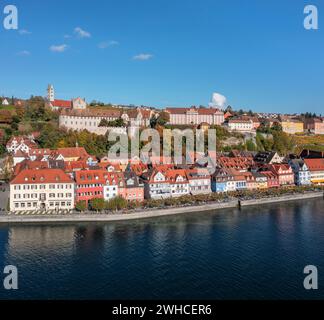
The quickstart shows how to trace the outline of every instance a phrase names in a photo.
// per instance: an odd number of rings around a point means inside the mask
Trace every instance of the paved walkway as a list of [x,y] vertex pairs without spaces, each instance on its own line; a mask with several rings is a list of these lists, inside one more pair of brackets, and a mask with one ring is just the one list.
[[[236,198],[228,202],[218,202],[193,206],[187,206],[171,208],[157,209],[152,209],[127,213],[105,213],[97,214],[92,212],[90,213],[76,213],[73,211],[66,210],[60,211],[43,211],[39,210],[33,211],[28,211],[5,213],[0,214],[0,223],[27,223],[50,222],[103,222],[112,221],[131,220],[156,217],[190,213],[208,211],[212,211],[229,208],[234,208],[238,207],[239,202]],[[306,199],[313,198],[323,198],[323,192],[310,192],[303,194],[297,194],[271,198],[255,199],[240,201],[241,206],[262,205],[266,203],[283,202]]]

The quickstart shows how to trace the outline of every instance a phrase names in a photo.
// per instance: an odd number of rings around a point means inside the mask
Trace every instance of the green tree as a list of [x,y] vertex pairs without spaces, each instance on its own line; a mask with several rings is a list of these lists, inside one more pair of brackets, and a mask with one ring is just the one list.
[[246,141],[246,147],[248,151],[257,151],[257,147],[254,143],[252,139],[250,139]]
[[121,210],[127,208],[128,204],[127,200],[119,196],[112,199],[107,202],[105,207],[107,210],[114,211]]
[[86,210],[87,209],[87,205],[86,201],[80,201],[78,202],[77,202],[75,206],[76,210],[82,212]]
[[89,203],[91,211],[92,210],[97,211],[101,211],[105,209],[105,203],[104,199],[100,198],[94,198],[96,199],[91,199]]

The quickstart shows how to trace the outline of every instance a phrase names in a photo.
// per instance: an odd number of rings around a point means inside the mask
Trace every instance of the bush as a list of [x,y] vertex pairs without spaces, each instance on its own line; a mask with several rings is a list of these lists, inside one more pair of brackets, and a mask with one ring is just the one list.
[[105,209],[105,203],[104,199],[100,198],[96,198],[91,200],[90,201],[90,209],[96,211],[101,211]]
[[86,210],[87,209],[87,205],[86,201],[80,201],[76,203],[75,208],[76,210],[82,212]]
[[107,210],[114,211],[121,210],[127,208],[128,204],[127,200],[119,196],[112,199],[105,203],[105,207]]

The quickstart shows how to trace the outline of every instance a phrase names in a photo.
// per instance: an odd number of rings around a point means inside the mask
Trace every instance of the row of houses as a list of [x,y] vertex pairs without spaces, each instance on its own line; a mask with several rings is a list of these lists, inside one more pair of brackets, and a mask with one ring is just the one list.
[[194,163],[189,165],[175,164],[144,163],[137,159],[129,160],[126,165],[113,161],[105,157],[98,159],[88,154],[84,148],[77,147],[73,148],[62,148],[57,150],[39,149],[30,149],[26,158],[15,166],[12,180],[10,184],[10,210],[14,211],[27,210],[52,210],[73,209],[78,201],[89,203],[92,199],[103,199],[108,201],[118,196],[130,201],[142,202],[146,199],[164,199],[188,195],[207,194],[213,192],[219,193],[244,190],[257,190],[297,185],[324,184],[324,157],[310,158],[306,156],[302,158],[283,159],[275,153],[265,153],[233,152],[229,154],[218,154],[215,163],[208,167],[202,167]]
[[224,113],[223,111],[213,108],[194,107],[188,108],[171,108],[169,107],[164,110],[169,114],[170,118],[169,123],[172,125],[199,125],[203,124],[214,125],[223,125],[229,129],[227,130],[245,133],[248,132],[252,132],[256,130],[262,125],[269,125],[270,127],[277,123],[281,125],[283,131],[289,134],[303,133],[324,134],[324,117],[303,118],[295,116],[289,116],[281,115],[276,118],[264,118],[256,116],[251,116],[245,115],[233,117],[233,115],[229,112]]

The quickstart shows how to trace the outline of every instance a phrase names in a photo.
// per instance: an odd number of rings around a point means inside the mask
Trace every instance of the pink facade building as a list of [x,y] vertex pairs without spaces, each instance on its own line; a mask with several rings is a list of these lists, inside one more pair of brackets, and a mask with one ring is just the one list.
[[310,119],[306,119],[305,122],[305,129],[312,133],[317,134],[324,134],[324,118],[312,118]]

